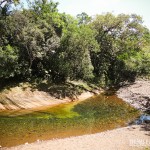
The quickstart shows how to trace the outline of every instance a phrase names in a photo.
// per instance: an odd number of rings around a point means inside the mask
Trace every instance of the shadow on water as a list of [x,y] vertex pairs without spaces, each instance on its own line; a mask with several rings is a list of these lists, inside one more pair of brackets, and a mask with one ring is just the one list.
[[46,108],[42,110],[31,111],[25,111],[27,110],[9,112],[9,111],[0,113],[0,145],[4,147],[4,146],[9,147],[17,145],[26,143],[27,142],[31,143],[37,140],[44,140],[56,138],[61,138],[80,135],[89,134],[95,133],[111,129],[116,128],[127,125],[130,121],[135,119],[139,114],[139,112],[118,98],[114,95],[110,95],[100,94],[102,95],[95,96],[84,101],[73,102],[66,104],[61,104],[57,106],[49,108]]

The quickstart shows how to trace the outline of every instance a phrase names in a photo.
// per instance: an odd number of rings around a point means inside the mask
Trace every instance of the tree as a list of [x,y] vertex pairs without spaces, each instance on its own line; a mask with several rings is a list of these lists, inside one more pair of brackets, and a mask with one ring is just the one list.
[[[100,52],[98,53],[92,53],[92,62],[94,67],[94,71],[96,75],[100,78],[104,77],[105,79],[105,83],[108,84],[117,84],[124,80],[125,79],[131,78],[136,73],[129,71],[131,70],[127,70],[125,63],[125,59],[136,53],[142,49],[144,42],[145,29],[143,25],[142,24],[142,19],[141,17],[134,14],[130,15],[121,14],[115,17],[112,13],[108,13],[104,15],[97,15],[92,24],[93,29],[97,30],[97,34],[96,39],[98,42],[100,46]],[[122,66],[121,70],[120,66]]]
[[84,12],[82,12],[82,13],[77,15],[77,17],[79,25],[82,24],[87,24],[91,21],[91,17],[89,16]]
[[[58,17],[61,21],[61,19],[56,9],[56,13],[52,8],[53,12],[48,10],[51,9],[51,4],[53,7],[53,3],[49,3],[43,4],[40,6],[43,8],[40,12],[41,16],[38,16],[37,13],[34,8],[36,7],[37,3],[30,8],[31,9],[20,11],[14,11],[11,15],[6,17],[5,19],[0,21],[0,25],[2,28],[0,29],[0,33],[2,33],[0,36],[0,43],[1,49],[5,54],[5,47],[9,46],[13,49],[17,49],[17,60],[18,67],[20,71],[16,72],[25,78],[36,76],[40,76],[44,77],[50,72],[51,64],[50,60],[51,56],[59,46],[60,42],[60,37],[61,33],[60,32],[62,27],[55,22]],[[46,9],[49,8],[46,12],[45,8]],[[44,17],[46,13],[47,17]]]
[[64,82],[68,79],[74,80],[79,79],[90,81],[94,79],[96,80],[104,81],[106,85],[118,84],[123,81],[133,78],[134,75],[149,74],[149,46],[150,34],[149,30],[142,25],[142,18],[134,14],[130,15],[121,14],[117,16],[110,13],[103,15],[98,15],[92,19],[85,13],[81,13],[75,18],[69,15],[59,13],[57,8],[58,4],[52,1],[40,0],[29,1],[28,9],[23,8],[22,10],[12,10],[11,13],[9,7],[17,1],[13,0],[5,0],[0,3],[1,8],[0,27],[0,78],[4,80],[13,77],[15,78],[19,76],[24,79],[39,78],[47,78],[52,79],[53,82]]
[[0,74],[0,78],[7,78],[7,79],[16,75],[16,73],[18,70],[18,50],[14,47],[12,47],[9,45],[6,46],[2,48],[1,46],[0,49],[0,71],[1,69]]
[[63,80],[66,80],[67,78],[74,79],[81,79],[88,80],[92,78],[93,76],[93,67],[91,63],[90,53],[91,51],[95,51],[98,49],[98,45],[94,38],[95,36],[93,31],[87,26],[78,26],[78,22],[69,16],[65,19],[69,22],[66,22],[67,26],[66,27],[63,31],[63,35],[61,40],[61,44],[59,50],[56,54],[58,59],[55,59],[57,64],[59,62],[58,66],[58,70],[56,73],[55,77],[59,77],[57,78],[63,77]]

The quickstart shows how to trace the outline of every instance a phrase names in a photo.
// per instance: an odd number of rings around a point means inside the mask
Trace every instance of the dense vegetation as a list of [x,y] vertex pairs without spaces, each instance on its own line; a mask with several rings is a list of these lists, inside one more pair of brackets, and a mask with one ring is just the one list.
[[142,24],[143,22],[141,17],[135,14],[128,15],[122,14],[116,16],[111,13],[107,13],[102,15],[97,15],[93,18],[84,13],[79,14],[76,18],[64,13],[59,13],[57,8],[58,4],[52,1],[48,2],[47,0],[40,0],[28,1],[28,9],[18,7],[18,1],[6,0],[0,1],[0,78],[1,82],[11,79],[18,79],[29,80],[37,78],[47,79],[52,82],[58,83],[67,81],[68,80],[83,80],[89,82],[99,83],[108,86],[113,85],[117,85],[127,80],[132,80],[137,76],[150,75],[150,31]]

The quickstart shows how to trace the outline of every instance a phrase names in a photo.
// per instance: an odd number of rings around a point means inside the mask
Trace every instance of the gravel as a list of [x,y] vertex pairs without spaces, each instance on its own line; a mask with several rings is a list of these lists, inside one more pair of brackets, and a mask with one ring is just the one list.
[[132,84],[127,85],[119,89],[117,93],[118,97],[122,98],[122,99],[136,108],[144,112],[150,113],[150,80],[138,80],[136,81]]

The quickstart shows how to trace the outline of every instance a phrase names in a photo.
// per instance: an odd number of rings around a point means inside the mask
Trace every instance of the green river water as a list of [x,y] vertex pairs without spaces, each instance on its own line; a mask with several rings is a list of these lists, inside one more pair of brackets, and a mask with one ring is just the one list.
[[112,95],[108,96],[109,95],[100,94],[102,95],[95,96],[86,100],[82,101],[72,102],[66,104],[62,104],[52,107],[46,107],[40,110],[31,110],[9,111],[0,111],[0,145],[3,147],[9,147],[17,145],[26,143],[26,142],[30,143],[39,140],[44,140],[56,138],[61,138],[80,135],[89,134],[95,133],[107,130],[116,128],[127,125],[131,121],[135,119],[135,118],[139,116],[139,112],[124,102],[116,96]]

